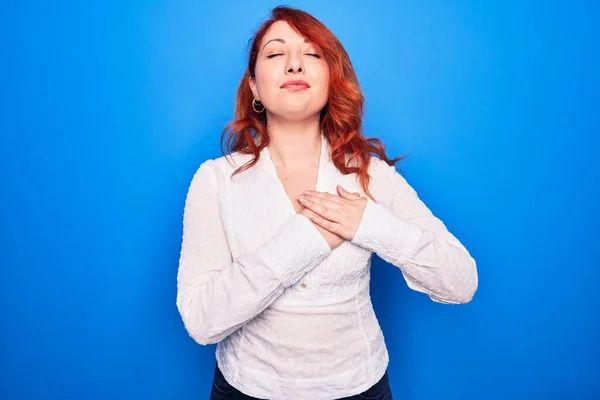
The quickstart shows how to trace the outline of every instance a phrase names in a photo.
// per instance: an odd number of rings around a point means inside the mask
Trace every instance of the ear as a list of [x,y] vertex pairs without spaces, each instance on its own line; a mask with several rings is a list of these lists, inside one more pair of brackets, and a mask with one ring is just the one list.
[[252,92],[254,97],[258,99],[257,100],[259,99],[256,82],[254,78],[250,76],[248,79],[248,83]]

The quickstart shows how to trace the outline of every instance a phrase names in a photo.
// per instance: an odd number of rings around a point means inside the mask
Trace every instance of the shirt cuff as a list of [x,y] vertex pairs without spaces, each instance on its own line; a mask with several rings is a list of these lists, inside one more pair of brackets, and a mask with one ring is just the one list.
[[306,273],[321,263],[332,251],[327,241],[309,219],[297,213],[283,226],[276,236],[272,238],[269,242],[258,249],[256,255],[267,267],[273,271],[286,288],[292,286]]

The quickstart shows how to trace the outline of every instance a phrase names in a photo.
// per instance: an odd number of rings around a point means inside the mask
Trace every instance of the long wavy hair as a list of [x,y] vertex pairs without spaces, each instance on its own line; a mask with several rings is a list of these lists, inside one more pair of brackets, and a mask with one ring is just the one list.
[[320,127],[331,148],[331,159],[338,170],[343,174],[356,173],[363,191],[370,197],[368,168],[371,155],[376,155],[390,166],[407,156],[390,159],[386,156],[384,144],[378,138],[364,138],[362,131],[362,121],[364,106],[364,97],[348,54],[340,42],[326,26],[307,12],[291,7],[279,6],[272,9],[270,18],[264,22],[250,40],[248,66],[241,80],[237,91],[234,120],[226,126],[222,133],[221,146],[224,155],[236,152],[243,154],[251,154],[255,157],[235,171],[232,176],[254,166],[260,157],[260,151],[269,144],[269,137],[266,126],[266,113],[258,113],[252,108],[253,95],[248,82],[250,77],[255,77],[255,68],[260,44],[265,34],[274,22],[284,20],[302,36],[320,49],[330,71],[330,83],[328,100],[320,114]]

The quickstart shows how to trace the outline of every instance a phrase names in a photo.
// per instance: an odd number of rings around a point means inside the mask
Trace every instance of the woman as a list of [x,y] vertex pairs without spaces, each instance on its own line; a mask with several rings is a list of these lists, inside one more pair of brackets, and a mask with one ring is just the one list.
[[369,295],[370,261],[373,252],[399,269],[409,287],[440,303],[455,304],[470,302],[478,283],[475,261],[465,248],[425,206],[408,183],[396,171],[379,140],[363,138],[361,131],[363,99],[352,65],[342,45],[324,25],[304,11],[278,6],[258,31],[251,46],[248,67],[238,89],[235,120],[229,127],[229,156],[203,162],[193,176],[185,203],[183,239],[178,275],[177,306],[187,331],[196,342],[205,345],[217,343],[215,372],[211,399],[392,399],[387,377],[388,353]]

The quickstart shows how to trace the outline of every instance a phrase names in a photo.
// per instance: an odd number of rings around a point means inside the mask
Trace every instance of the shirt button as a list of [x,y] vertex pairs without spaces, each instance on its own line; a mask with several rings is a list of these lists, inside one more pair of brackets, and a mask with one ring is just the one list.
[[307,286],[305,282],[302,282],[300,285],[301,288],[306,288]]

